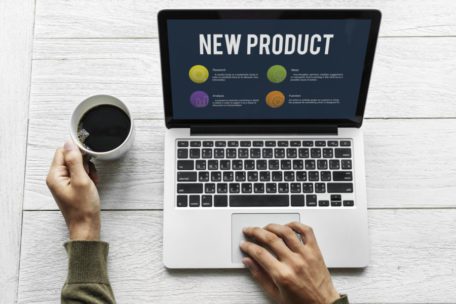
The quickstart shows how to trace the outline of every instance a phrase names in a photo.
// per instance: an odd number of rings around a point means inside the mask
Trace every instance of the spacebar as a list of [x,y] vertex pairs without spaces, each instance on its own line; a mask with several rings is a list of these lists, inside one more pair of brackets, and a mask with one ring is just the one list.
[[229,199],[230,201],[230,207],[278,207],[289,206],[289,195],[231,195]]

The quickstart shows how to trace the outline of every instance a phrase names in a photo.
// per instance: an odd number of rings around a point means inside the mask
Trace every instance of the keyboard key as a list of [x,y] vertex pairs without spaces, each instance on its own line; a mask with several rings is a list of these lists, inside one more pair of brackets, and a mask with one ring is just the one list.
[[324,141],[315,141],[315,146],[319,147],[323,147],[326,146],[326,142]]
[[190,158],[200,158],[200,149],[190,149]]
[[243,148],[239,148],[238,151],[238,157],[241,158],[248,158],[249,156],[249,149]]
[[227,172],[223,172],[223,181],[233,181],[234,179],[234,175],[232,171],[225,171]]
[[189,206],[192,207],[199,207],[200,205],[200,196],[198,195],[190,195],[189,198]]
[[352,193],[353,191],[353,183],[327,183],[327,192],[330,193]]
[[280,171],[273,171],[272,174],[272,181],[282,181],[282,172]]
[[231,162],[228,160],[220,160],[220,170],[230,170],[230,168]]
[[191,141],[190,144],[191,147],[201,147],[201,142],[199,141]]
[[287,158],[296,158],[297,156],[297,149],[293,148],[288,148],[287,151]]
[[336,170],[340,169],[340,161],[338,160],[329,160],[329,168],[332,170]]
[[212,149],[202,149],[202,158],[212,158]]
[[202,193],[203,191],[203,184],[195,183],[178,183],[177,186],[177,193]]
[[319,159],[318,161],[317,159],[317,168],[320,170],[326,170],[328,168],[328,164],[327,160],[323,160]]
[[228,189],[228,187],[226,183],[218,183],[217,186],[217,193],[227,193]]
[[248,181],[252,182],[257,181],[258,181],[258,172],[254,171],[250,171],[249,173],[248,171],[247,177]]
[[299,171],[297,172],[296,173],[296,180],[299,181],[307,181],[307,175],[305,171]]
[[236,158],[237,153],[237,149],[233,148],[230,148],[226,149],[226,157],[229,158]]
[[296,174],[292,171],[288,171],[284,172],[284,180],[287,181],[294,181],[295,175]]
[[201,171],[203,172],[199,172],[199,179],[198,177],[199,182],[208,182],[209,180],[209,172],[205,171]]
[[317,171],[311,171],[307,173],[309,174],[308,175],[309,181],[319,181],[319,172]]
[[263,141],[253,141],[253,147],[263,147]]
[[218,161],[216,160],[208,160],[208,169],[211,170],[218,170]]
[[256,169],[259,170],[267,170],[267,161],[265,160],[257,160],[256,163]]
[[217,182],[221,181],[221,172],[219,171],[215,171],[211,172],[211,181],[213,182]]
[[329,201],[327,200],[320,200],[318,203],[320,207],[328,207],[329,205]]
[[250,149],[250,158],[261,158],[261,149],[257,148],[254,148]]
[[254,183],[254,192],[257,193],[264,193],[264,184],[262,183]]
[[177,162],[177,166],[178,170],[194,170],[194,161],[192,160],[180,160]]
[[291,160],[281,160],[281,169],[284,170],[291,170]]
[[312,147],[313,145],[313,141],[303,141],[302,144],[302,146],[307,147]]
[[280,147],[288,147],[288,141],[278,141],[277,145]]
[[276,183],[267,183],[266,186],[266,192],[269,193],[276,193],[277,189],[277,187]]
[[293,193],[301,193],[301,184],[299,183],[291,183],[290,186],[290,192]]
[[278,192],[281,193],[288,193],[289,191],[289,184],[287,183],[279,183],[278,186]]
[[230,183],[229,186],[230,193],[239,193],[240,191],[240,184],[238,183]]
[[214,143],[211,141],[203,141],[203,147],[213,147]]
[[317,206],[317,196],[315,195],[306,195],[306,206],[311,207],[313,207]]
[[290,144],[290,146],[294,147],[298,147],[301,146],[301,142],[299,141],[291,141]]
[[197,160],[196,163],[196,169],[199,170],[206,170],[206,161],[204,160]]
[[284,158],[285,156],[285,149],[283,148],[275,148],[274,151],[274,157],[277,158]]
[[252,184],[250,183],[242,183],[241,187],[242,193],[251,193],[252,191]]
[[211,207],[212,205],[212,196],[210,195],[203,195],[202,198],[201,203],[202,207]]
[[178,141],[178,147],[188,147],[189,144],[188,141]]
[[351,207],[354,206],[354,201],[352,200],[344,200],[343,202],[343,206],[347,207]]
[[264,171],[260,172],[260,181],[270,181],[270,172],[268,171]]
[[303,183],[302,185],[303,193],[311,193],[315,192],[313,190],[313,183]]
[[303,168],[303,161],[301,160],[293,160],[293,170],[302,170]]
[[329,171],[321,171],[320,173],[320,177],[321,181],[331,181],[331,172]]
[[242,160],[233,160],[232,163],[232,169],[235,170],[242,170],[243,168],[243,164]]
[[251,142],[249,141],[241,141],[240,144],[241,147],[249,147],[251,146]]
[[326,191],[325,183],[316,183],[315,186],[315,192],[318,193],[325,193]]
[[338,142],[336,141],[328,141],[328,146],[333,147],[334,147],[338,146]]
[[352,173],[351,171],[334,171],[333,174],[333,180],[336,181],[351,181],[353,180]]
[[254,170],[255,168],[255,161],[253,160],[245,160],[244,163],[244,169],[247,170]]
[[187,199],[187,195],[177,195],[177,202],[176,200],[177,207],[187,207],[188,204]]
[[224,147],[226,146],[226,142],[224,141],[216,141],[215,144],[216,147]]
[[321,156],[321,148],[312,148],[311,151],[311,158],[320,158]]
[[304,206],[305,202],[305,200],[304,195],[291,195],[291,206],[296,207],[300,206]]
[[228,141],[228,147],[238,147],[239,143],[236,141]]
[[205,186],[205,193],[215,193],[215,183],[206,183]]
[[228,196],[226,195],[214,195],[214,207],[227,207],[228,205]]
[[316,166],[315,165],[315,160],[305,160],[305,169],[308,170],[315,170]]
[[279,162],[279,160],[269,160],[268,162],[269,170],[278,170],[280,165]]
[[349,141],[341,141],[340,144],[340,146],[351,146],[351,142]]
[[186,149],[178,149],[177,153],[177,157],[180,159],[183,159],[188,158],[188,150]]
[[197,173],[195,172],[178,172],[177,175],[177,181],[196,181],[197,179]]
[[351,149],[349,148],[335,148],[335,157],[338,158],[351,158]]
[[300,148],[299,151],[299,158],[309,158],[309,149],[307,148]]
[[272,158],[273,156],[273,149],[271,148],[263,148],[262,151],[262,157],[265,158]]
[[244,171],[239,171],[235,173],[235,177],[236,181],[245,181],[246,179],[246,175]]
[[341,207],[342,203],[341,201],[331,201],[331,206],[334,207]]
[[342,167],[342,169],[352,169],[352,161],[350,160],[343,160],[341,161]]
[[214,150],[214,158],[224,158],[224,149],[217,148],[215,149]]
[[274,147],[276,146],[276,142],[274,141],[266,141],[265,144],[266,147]]
[[233,207],[282,207],[289,206],[289,195],[230,195],[230,206]]
[[323,151],[323,158],[332,158],[333,156],[333,149],[331,148],[324,148]]

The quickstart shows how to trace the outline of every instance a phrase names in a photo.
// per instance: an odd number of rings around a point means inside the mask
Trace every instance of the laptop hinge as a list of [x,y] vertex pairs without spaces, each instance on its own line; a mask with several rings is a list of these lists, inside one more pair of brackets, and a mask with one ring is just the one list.
[[228,135],[226,134],[243,135],[264,135],[273,134],[277,135],[280,134],[284,135],[295,134],[304,134],[308,135],[317,134],[321,134],[338,135],[338,129],[336,125],[301,125],[297,124],[281,125],[255,125],[214,125],[210,126],[206,125],[195,125],[190,127],[191,131],[191,135],[212,135],[221,134]]

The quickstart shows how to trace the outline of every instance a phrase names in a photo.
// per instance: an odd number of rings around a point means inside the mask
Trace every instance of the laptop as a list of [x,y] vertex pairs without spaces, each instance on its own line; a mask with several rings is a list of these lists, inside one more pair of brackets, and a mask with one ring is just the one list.
[[248,226],[264,226],[270,223],[285,224],[295,220],[312,227],[328,267],[366,267],[369,262],[369,248],[363,135],[361,129],[381,16],[377,10],[162,10],[158,15],[166,132],[165,138],[164,183],[163,263],[167,268],[242,268],[242,253],[238,246],[243,239],[242,228]]

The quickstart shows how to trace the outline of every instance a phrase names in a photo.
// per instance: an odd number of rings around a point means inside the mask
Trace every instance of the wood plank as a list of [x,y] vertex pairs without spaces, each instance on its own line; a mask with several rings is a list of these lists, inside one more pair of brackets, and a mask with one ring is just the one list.
[[[434,120],[376,120],[370,119],[365,121],[364,126],[368,203],[370,208],[421,208],[456,207],[455,197],[456,189],[456,163],[454,159],[456,144],[451,138],[456,138],[456,119]],[[108,209],[161,209],[163,197],[163,141],[164,123],[161,119],[156,121],[140,120],[136,121],[137,137],[134,148],[122,162],[99,163],[102,182],[100,186],[103,208]],[[68,134],[67,120],[31,120],[27,165],[24,209],[57,209],[44,183],[50,161],[56,147],[62,144]]]
[[[78,102],[91,95],[105,93],[117,96],[131,105],[134,117],[141,119],[150,118],[163,118],[163,106],[158,43],[156,39],[136,40],[132,39],[40,39],[35,42],[34,53],[31,107],[31,119],[40,119],[59,118],[69,114]],[[456,117],[456,92],[453,88],[456,78],[456,70],[452,68],[456,63],[456,59],[453,55],[456,44],[456,38],[388,38],[380,40],[372,77],[366,111],[366,117],[373,118],[422,117]]]
[[0,303],[15,303],[17,298],[17,292],[22,216],[22,210],[27,131],[27,124],[30,87],[30,76],[35,2],[31,0],[25,1],[0,1],[0,102],[1,106],[0,117],[0,190],[1,195],[0,206]]
[[264,8],[291,8],[296,9],[337,8],[369,8],[380,9],[383,13],[383,20],[381,28],[381,35],[386,36],[432,36],[454,35],[456,31],[456,25],[454,15],[450,13],[456,11],[456,2],[449,0],[422,1],[406,0],[399,2],[395,1],[373,0],[369,1],[355,0],[348,1],[334,0],[327,1],[315,0],[303,2],[299,0],[269,0],[257,1],[233,0],[229,2],[221,0],[188,0],[184,1],[180,0],[157,1],[137,0],[118,1],[106,0],[97,1],[83,0],[62,1],[54,0],[41,0],[37,6],[36,37],[41,38],[73,38],[77,37],[104,38],[114,38],[153,37],[157,36],[156,14],[160,9],[171,8],[249,8],[253,9]]
[[[371,210],[369,214],[371,245],[371,261],[368,268],[363,271],[349,270],[332,271],[334,282],[340,292],[348,293],[351,303],[451,303],[456,296],[454,253],[456,249],[456,210]],[[102,213],[102,238],[110,243],[109,272],[118,303],[266,303],[263,294],[244,270],[193,270],[167,271],[161,261],[162,249],[162,213],[157,211],[107,211]],[[67,238],[66,226],[59,212],[30,212],[24,212],[24,223],[22,259],[19,294],[19,303],[52,303],[58,301],[60,291],[66,275],[66,258],[62,244]]]

